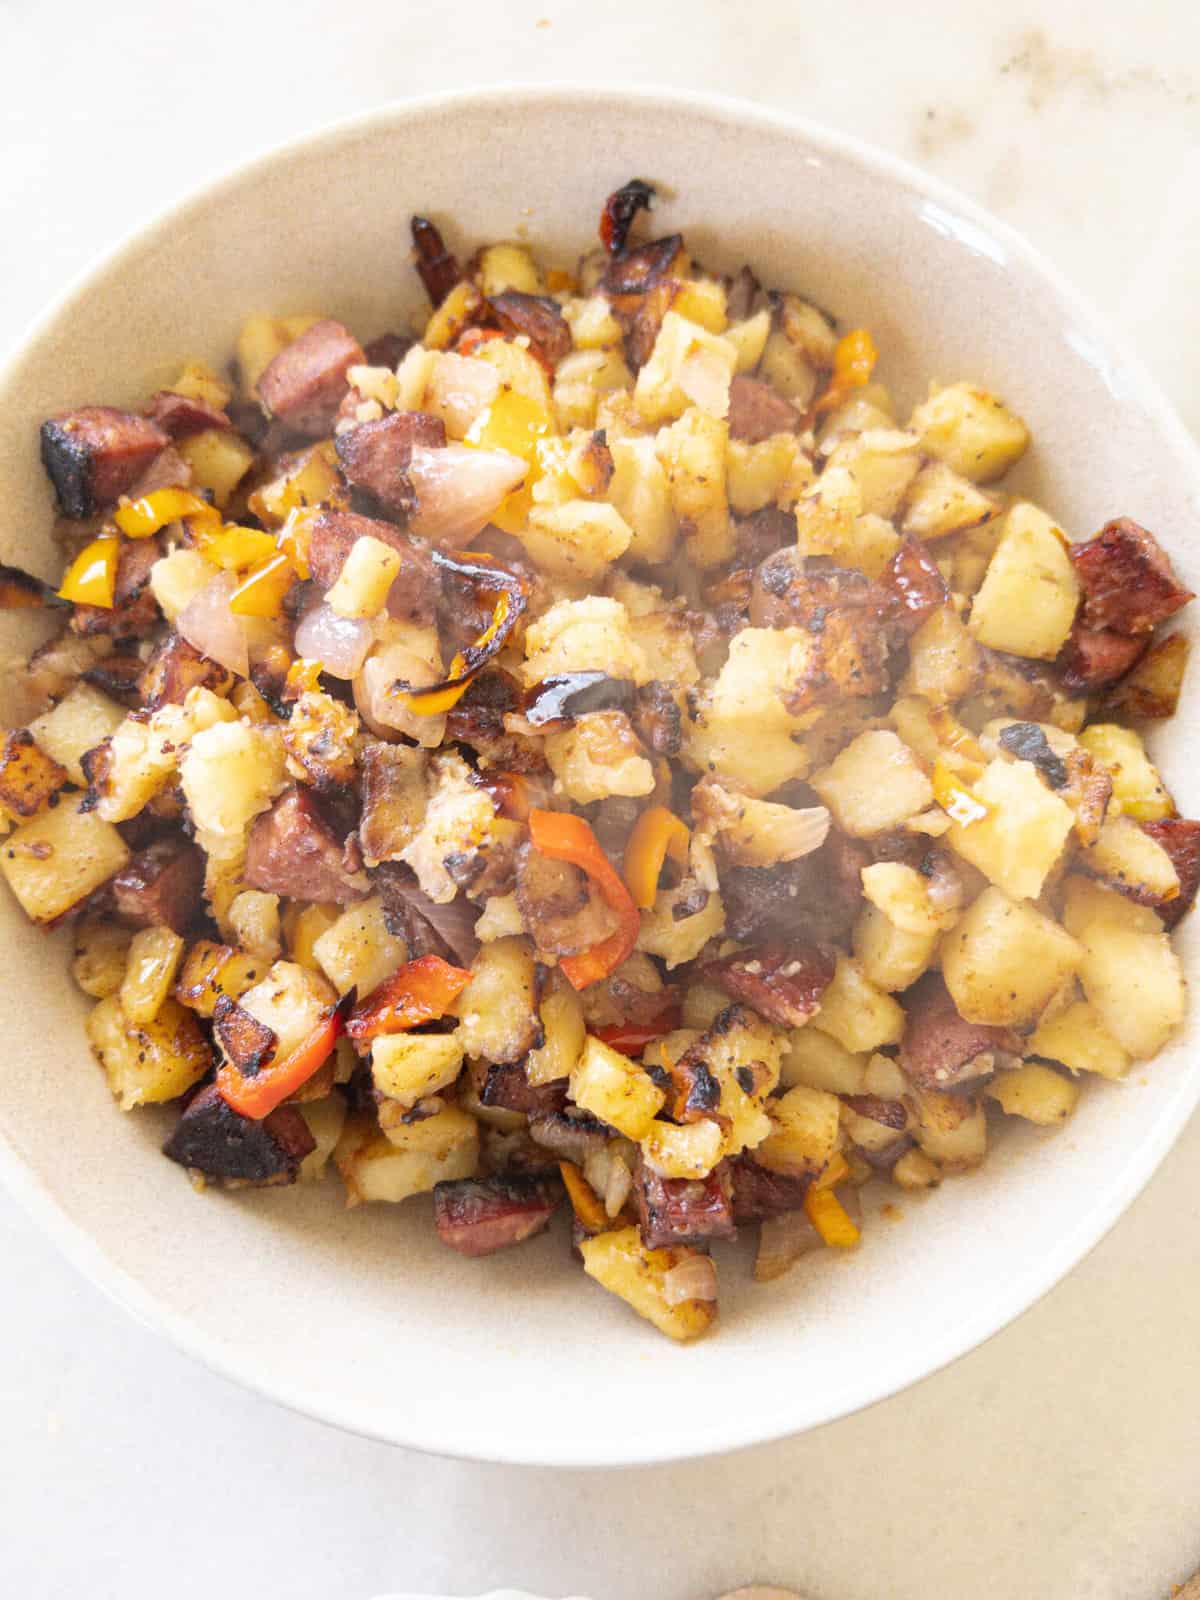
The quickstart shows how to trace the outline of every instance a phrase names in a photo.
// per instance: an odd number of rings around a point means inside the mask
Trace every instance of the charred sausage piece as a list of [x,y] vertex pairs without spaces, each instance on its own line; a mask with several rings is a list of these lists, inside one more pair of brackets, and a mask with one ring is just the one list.
[[227,412],[195,397],[168,390],[160,390],[155,393],[146,411],[148,419],[161,428],[175,441],[195,433],[212,429],[226,429],[232,426]]
[[754,574],[749,613],[750,625],[757,628],[800,626],[812,631],[814,622],[820,627],[831,611],[863,611],[871,600],[871,583],[863,572],[837,566],[823,558],[805,558],[793,545],[778,549],[761,560]]
[[872,860],[864,846],[833,830],[820,850],[796,861],[763,868],[738,867],[721,871],[721,886],[730,936],[740,942],[786,942],[797,937],[822,942],[844,938],[862,906],[861,872]]
[[513,291],[505,291],[491,298],[490,304],[502,329],[511,336],[527,335],[535,353],[549,366],[554,367],[572,349],[572,336],[568,325],[557,302],[549,297]]
[[138,691],[142,705],[153,712],[168,703],[181,704],[190,690],[195,687],[215,688],[225,681],[227,674],[221,666],[205,657],[180,635],[172,630],[156,647],[148,662],[144,663],[138,682]]
[[744,265],[730,283],[726,300],[726,313],[730,323],[742,321],[748,318],[758,310],[763,291],[759,281],[749,265]]
[[801,418],[795,407],[764,381],[740,374],[731,381],[729,396],[729,436],[752,443],[759,443],[777,433],[794,431],[799,429]]
[[599,283],[599,288],[613,298],[623,310],[636,311],[636,304],[620,303],[628,297],[643,295],[669,278],[673,267],[682,260],[684,249],[682,234],[674,234],[650,242],[634,250],[616,255],[611,259]]
[[1142,823],[1143,830],[1161,846],[1170,857],[1180,881],[1180,891],[1176,898],[1156,908],[1166,928],[1172,930],[1193,906],[1200,883],[1200,822],[1181,818],[1174,818]]
[[171,839],[153,843],[135,855],[111,881],[117,915],[140,926],[166,926],[182,936],[193,926],[203,907],[205,859],[198,847],[181,840]]
[[727,1169],[719,1168],[702,1180],[664,1179],[640,1161],[634,1187],[642,1239],[647,1248],[653,1249],[684,1245],[704,1245],[715,1239],[733,1238],[736,1234],[732,1205],[732,1182]]
[[486,1179],[470,1179],[437,1183],[433,1191],[435,1228],[442,1243],[470,1258],[484,1256],[521,1243],[546,1229],[562,1198],[562,1187],[541,1177],[497,1176]]
[[1126,635],[1145,634],[1172,615],[1194,597],[1180,583],[1165,552],[1152,534],[1128,517],[1107,523],[1094,540],[1070,546],[1070,555],[1084,595],[1079,622],[1087,629],[1111,629]]
[[294,1183],[304,1158],[315,1149],[315,1141],[301,1112],[294,1106],[284,1104],[259,1121],[242,1116],[227,1104],[214,1084],[197,1093],[185,1109],[175,1129],[164,1145],[164,1154],[181,1165],[227,1187],[279,1185]]
[[702,970],[705,977],[776,1025],[784,1027],[800,1027],[818,1012],[822,995],[834,977],[836,961],[833,953],[816,945],[796,942],[780,946],[757,946],[708,964]]
[[456,284],[461,280],[462,274],[455,256],[446,249],[440,230],[428,219],[414,214],[410,223],[418,273],[433,306],[438,307]]
[[917,630],[934,611],[948,602],[949,592],[946,582],[932,557],[920,540],[909,536],[900,546],[885,570],[873,586],[872,612],[879,622],[889,625],[906,638]]
[[461,895],[446,904],[435,903],[422,891],[412,870],[400,862],[383,862],[370,873],[372,887],[382,900],[385,924],[389,931],[406,940],[410,960],[431,953],[465,969],[471,966],[480,947],[473,929],[479,915],[479,908]]
[[365,354],[353,335],[340,323],[329,318],[313,325],[285,348],[269,364],[257,381],[257,393],[269,413],[294,433],[317,439],[330,432],[348,385],[348,368],[365,363]]
[[142,704],[140,686],[140,681],[146,665],[138,655],[113,652],[82,673],[83,679],[113,699],[131,708],[137,708]]
[[438,448],[446,444],[445,426],[440,418],[418,411],[394,412],[378,420],[359,423],[335,435],[335,450],[343,475],[355,488],[365,491],[382,508],[396,515],[407,514],[415,505],[415,495],[408,473],[414,446]]
[[71,518],[86,518],[112,505],[139,477],[170,441],[169,435],[151,419],[111,407],[92,406],[59,413],[42,424],[40,436],[42,462],[53,484],[61,514]]
[[360,537],[371,536],[395,549],[401,558],[401,568],[389,591],[388,610],[394,617],[427,626],[435,622],[438,593],[437,576],[428,549],[412,542],[393,524],[348,512],[323,511],[312,521],[308,562],[313,580],[321,590],[327,590],[338,578],[352,547]]
[[193,467],[173,444],[160,452],[126,492],[128,498],[132,500],[140,499],[165,488],[191,488],[194,476]]
[[71,625],[74,631],[85,636],[108,635],[117,640],[143,638],[152,633],[161,621],[161,614],[149,585],[151,568],[162,555],[161,542],[156,538],[122,541],[119,553],[114,592],[114,605],[110,608],[79,604],[74,607]]
[[1146,637],[1118,632],[1114,630],[1086,628],[1077,621],[1058,659],[1063,687],[1069,691],[1088,693],[1119,680],[1133,667],[1144,652],[1148,642]]
[[788,1176],[768,1170],[744,1154],[731,1164],[732,1195],[732,1212],[735,1224],[764,1220],[803,1208],[804,1200],[811,1183],[810,1178]]
[[530,1084],[523,1065],[519,1062],[489,1065],[479,1097],[482,1105],[497,1107],[531,1116],[562,1111],[566,1104],[567,1082],[563,1080],[537,1086]]
[[939,973],[928,973],[902,997],[907,1020],[900,1047],[899,1064],[910,1079],[921,1088],[947,1089],[993,1071],[995,1053],[1021,1054],[1021,1040],[1012,1030],[969,1022],[961,1017]]
[[519,711],[523,701],[523,691],[514,678],[499,668],[481,672],[472,682],[461,700],[446,715],[445,742],[466,744],[486,759],[488,770],[517,772],[541,768],[543,760],[536,741],[508,733],[504,725],[504,714]]
[[365,354],[368,365],[386,367],[394,370],[416,341],[409,336],[389,331],[372,340],[365,348]]
[[736,550],[738,562],[754,568],[783,547],[794,546],[796,537],[795,516],[775,506],[767,506],[737,521],[735,527]]
[[660,680],[652,680],[637,689],[637,701],[633,716],[635,730],[644,745],[654,753],[669,758],[678,755],[682,742],[682,721],[680,708],[668,684]]
[[560,1111],[541,1111],[530,1114],[528,1132],[535,1142],[556,1157],[570,1161],[581,1167],[588,1156],[604,1151],[612,1135],[612,1130],[593,1116],[573,1106]]
[[343,904],[365,898],[370,890],[365,874],[354,865],[353,854],[335,836],[306,789],[296,785],[283,794],[268,811],[256,819],[249,833],[245,873],[245,880],[251,887],[295,899]]

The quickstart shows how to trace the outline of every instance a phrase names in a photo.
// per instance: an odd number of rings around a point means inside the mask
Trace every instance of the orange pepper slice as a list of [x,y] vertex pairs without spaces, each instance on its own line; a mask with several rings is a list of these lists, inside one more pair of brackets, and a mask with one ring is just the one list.
[[835,408],[843,402],[853,390],[868,384],[878,360],[878,351],[869,330],[860,328],[849,331],[838,343],[834,351],[833,369],[829,387],[817,402],[815,409],[818,414]]
[[138,539],[151,536],[167,524],[185,517],[193,517],[206,523],[220,525],[220,513],[206,501],[187,490],[175,487],[157,490],[139,500],[122,504],[114,514],[114,522],[127,537]]
[[585,1230],[592,1235],[609,1230],[613,1226],[602,1203],[579,1169],[572,1162],[560,1161],[559,1170],[575,1215]]
[[582,989],[602,980],[618,967],[634,949],[641,926],[639,911],[624,882],[605,855],[589,824],[582,818],[569,813],[533,809],[529,817],[530,838],[535,849],[552,858],[567,861],[581,868],[594,883],[605,901],[618,914],[619,926],[611,936],[581,954],[561,957],[559,962],[560,969],[575,989]]
[[935,764],[932,782],[936,803],[956,822],[966,825],[983,820],[991,814],[991,808],[940,761]]
[[358,1046],[380,1035],[404,1031],[444,1016],[471,978],[470,971],[451,965],[436,955],[426,955],[406,963],[355,1006],[346,1024],[346,1033]]
[[281,614],[284,599],[293,582],[295,573],[288,555],[281,551],[253,568],[230,597],[230,610],[237,615],[265,618],[275,618]]
[[653,805],[641,813],[630,835],[623,858],[623,875],[635,904],[642,909],[651,909],[655,902],[660,874],[667,856],[683,865],[687,864],[690,835],[686,826],[665,806]]
[[110,609],[114,606],[116,576],[121,542],[114,535],[103,535],[85,546],[70,565],[57,592],[59,597],[70,602]]
[[340,1010],[333,1009],[299,1046],[281,1061],[269,1061],[255,1076],[245,1076],[233,1063],[223,1062],[217,1071],[216,1082],[218,1090],[229,1106],[244,1116],[260,1121],[298,1089],[320,1069],[333,1050],[342,1029]]

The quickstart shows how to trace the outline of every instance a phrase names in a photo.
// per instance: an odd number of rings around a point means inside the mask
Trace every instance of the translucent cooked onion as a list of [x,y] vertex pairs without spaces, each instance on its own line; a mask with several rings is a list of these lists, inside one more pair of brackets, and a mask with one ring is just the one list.
[[669,1305],[676,1306],[689,1301],[716,1302],[718,1295],[716,1267],[709,1256],[697,1254],[688,1257],[667,1272],[663,1281],[664,1297]]
[[247,638],[242,621],[230,609],[230,599],[241,581],[235,572],[220,572],[189,603],[176,619],[175,625],[179,634],[200,653],[240,677],[246,677],[249,670]]
[[496,397],[500,386],[500,372],[489,363],[450,352],[439,352],[432,363],[423,401],[422,408],[441,418],[450,437],[456,439],[464,437],[471,426]]
[[437,682],[440,670],[402,638],[383,642],[371,652],[354,678],[354,696],[356,708],[371,731],[383,738],[399,732],[428,748],[435,748],[441,743],[445,728],[445,714],[425,715],[410,708],[405,695],[394,692],[396,681],[403,681],[419,687]]
[[452,444],[436,449],[415,446],[407,473],[416,495],[416,507],[408,520],[411,531],[425,538],[459,544],[471,538],[484,527],[509,493],[522,482],[529,468],[522,459],[505,451],[477,449],[464,445]]
[[804,1212],[799,1210],[764,1220],[760,1226],[759,1242],[754,1271],[755,1280],[759,1282],[770,1281],[785,1274],[801,1256],[822,1245],[821,1237]]
[[344,618],[322,601],[307,611],[297,626],[294,641],[296,654],[306,659],[318,661],[331,676],[346,680],[354,678],[361,668],[374,642],[375,633],[372,619]]
[[714,351],[701,348],[692,351],[681,364],[678,381],[680,389],[702,410],[715,417],[725,417],[729,410],[730,374]]

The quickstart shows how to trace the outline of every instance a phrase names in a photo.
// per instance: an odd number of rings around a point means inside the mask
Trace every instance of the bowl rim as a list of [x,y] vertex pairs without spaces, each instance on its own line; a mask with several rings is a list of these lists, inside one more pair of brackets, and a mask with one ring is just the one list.
[[[815,1405],[807,1395],[801,1416],[781,1402],[779,1421],[768,1428],[748,1427],[734,1414],[714,1422],[711,1439],[700,1449],[659,1440],[633,1441],[613,1451],[584,1454],[568,1444],[532,1454],[515,1441],[473,1438],[471,1423],[439,1436],[417,1426],[403,1435],[379,1431],[334,1398],[311,1399],[219,1345],[185,1314],[168,1308],[109,1256],[85,1226],[70,1217],[4,1129],[0,1127],[0,1181],[78,1271],[137,1320],[214,1373],[299,1414],[361,1437],[427,1454],[499,1465],[588,1469],[662,1465],[749,1449],[814,1430],[871,1407],[925,1380],[987,1342],[1039,1302],[1104,1238],[1154,1175],[1200,1101],[1200,1070],[1185,1067],[1146,1138],[1126,1156],[1074,1225],[972,1316],[879,1382],[865,1384],[859,1398]],[[543,84],[511,80],[388,101],[272,144],[192,187],[175,204],[147,219],[85,265],[35,319],[0,364],[0,393],[11,382],[23,360],[63,316],[138,253],[231,190],[299,153],[360,137],[364,132],[467,109],[575,108],[586,102],[599,111],[651,105],[736,126],[760,128],[805,143],[818,153],[850,161],[891,185],[940,204],[979,230],[1048,287],[1093,341],[1098,358],[1115,355],[1133,398],[1163,438],[1200,497],[1200,447],[1135,349],[1063,272],[1023,235],[958,189],[903,158],[825,124],[732,96],[651,83],[617,88],[556,78]]]

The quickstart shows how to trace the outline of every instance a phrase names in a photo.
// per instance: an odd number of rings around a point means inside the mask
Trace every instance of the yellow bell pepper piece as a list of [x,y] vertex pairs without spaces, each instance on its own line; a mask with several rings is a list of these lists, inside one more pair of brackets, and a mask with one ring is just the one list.
[[68,569],[58,592],[59,597],[70,602],[111,609],[114,603],[116,576],[120,550],[120,540],[112,535],[103,535],[84,547]]
[[835,347],[831,380],[828,388],[817,404],[818,412],[832,409],[841,404],[854,389],[865,386],[870,380],[878,359],[878,350],[869,331],[861,328],[849,331]]
[[480,448],[504,450],[528,462],[531,468],[522,485],[511,493],[492,516],[491,521],[503,531],[515,535],[525,526],[532,505],[531,490],[542,474],[538,458],[538,444],[555,433],[554,421],[544,407],[529,397],[512,390],[503,390],[468,430],[464,442]]
[[287,554],[280,552],[251,570],[230,598],[230,610],[237,615],[265,618],[274,618],[281,615],[283,600],[294,580],[294,571]]
[[143,538],[151,536],[170,522],[186,517],[191,517],[208,524],[220,524],[220,513],[207,502],[189,491],[179,488],[163,488],[135,501],[121,505],[114,514],[115,523],[125,535],[131,538]]
[[849,1175],[850,1169],[845,1157],[842,1152],[836,1151],[827,1163],[825,1167],[814,1181],[813,1187],[818,1189],[831,1188],[844,1181]]
[[623,876],[635,904],[641,909],[652,909],[656,899],[659,879],[667,855],[683,865],[687,864],[690,835],[686,825],[664,806],[655,804],[641,813],[628,840],[623,859]]
[[810,1188],[805,1196],[804,1207],[806,1215],[827,1246],[839,1248],[849,1248],[855,1245],[861,1236],[859,1230],[831,1188]]
[[242,571],[269,560],[278,550],[275,536],[263,531],[233,524],[222,526],[202,527],[196,531],[197,547],[205,558],[223,570]]
[[991,807],[982,800],[940,761],[935,764],[932,785],[936,802],[955,822],[966,825],[983,820],[991,814]]
[[340,913],[339,906],[322,903],[312,903],[301,907],[297,902],[291,902],[283,917],[285,938],[290,960],[307,969],[322,972],[313,952],[316,940],[336,921]]

